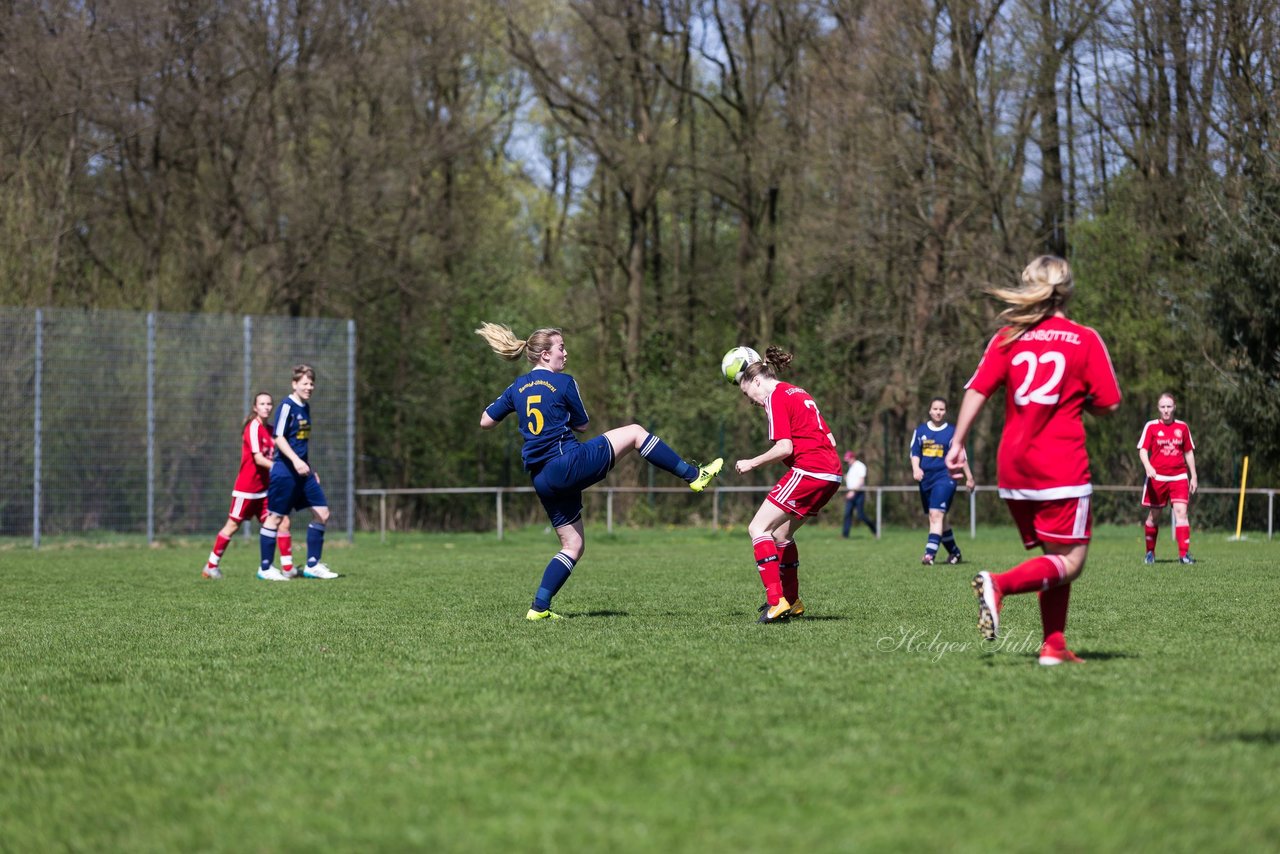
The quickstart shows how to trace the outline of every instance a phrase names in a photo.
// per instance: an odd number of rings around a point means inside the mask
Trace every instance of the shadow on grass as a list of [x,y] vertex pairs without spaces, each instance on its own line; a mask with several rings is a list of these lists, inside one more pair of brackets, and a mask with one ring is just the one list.
[[1280,730],[1261,730],[1263,731],[1229,733],[1218,737],[1218,741],[1236,741],[1249,744],[1255,744],[1275,747],[1280,745]]
[[567,618],[600,618],[623,617],[630,617],[629,612],[612,610],[595,610],[584,612],[565,612],[563,616]]
[[1135,659],[1141,657],[1135,653],[1130,652],[1098,650],[1078,649],[1077,652],[1086,663],[1093,661],[1107,661],[1112,660]]
[[844,621],[849,619],[849,617],[835,614],[805,614],[803,616],[788,618],[787,622],[800,624],[798,623],[821,621]]

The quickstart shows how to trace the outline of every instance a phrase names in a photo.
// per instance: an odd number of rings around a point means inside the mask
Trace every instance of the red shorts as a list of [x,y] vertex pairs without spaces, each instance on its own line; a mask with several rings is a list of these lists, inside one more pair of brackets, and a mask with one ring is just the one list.
[[256,517],[260,523],[265,522],[268,513],[266,496],[255,498],[247,498],[233,495],[228,515],[229,519],[239,524],[252,517]]
[[790,469],[768,494],[767,500],[790,514],[803,518],[816,514],[841,487],[841,481],[829,481],[808,475],[794,469]]
[[1172,502],[1185,504],[1189,502],[1189,480],[1185,477],[1170,481],[1156,480],[1149,477],[1145,479],[1142,497],[1142,506],[1151,507],[1163,507]]
[[1092,518],[1090,496],[1083,496],[1050,500],[1005,499],[1018,528],[1025,547],[1029,549],[1041,545],[1046,541],[1050,542],[1072,544],[1090,542]]

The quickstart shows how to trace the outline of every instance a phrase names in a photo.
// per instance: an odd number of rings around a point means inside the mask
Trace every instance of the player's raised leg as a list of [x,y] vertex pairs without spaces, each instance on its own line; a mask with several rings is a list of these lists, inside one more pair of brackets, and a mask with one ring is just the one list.
[[694,491],[700,492],[721,470],[724,461],[720,458],[700,467],[686,461],[661,439],[638,424],[631,424],[610,430],[604,434],[614,452],[615,460],[620,459],[635,450],[651,464],[686,481]]

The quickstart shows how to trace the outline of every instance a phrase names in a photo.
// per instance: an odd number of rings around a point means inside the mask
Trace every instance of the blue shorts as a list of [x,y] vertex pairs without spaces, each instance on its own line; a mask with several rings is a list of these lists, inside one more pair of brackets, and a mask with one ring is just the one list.
[[285,468],[276,465],[272,470],[268,488],[267,505],[270,514],[285,516],[293,511],[313,507],[327,507],[328,503],[323,490],[313,471],[304,476],[298,475],[291,467]]
[[926,513],[933,509],[945,512],[949,510],[956,490],[956,482],[945,474],[928,477],[920,483],[920,491],[922,506]]
[[573,446],[572,450],[547,462],[532,477],[535,490],[554,528],[572,524],[582,516],[582,490],[604,479],[614,464],[613,450],[607,438],[602,435],[583,443]]

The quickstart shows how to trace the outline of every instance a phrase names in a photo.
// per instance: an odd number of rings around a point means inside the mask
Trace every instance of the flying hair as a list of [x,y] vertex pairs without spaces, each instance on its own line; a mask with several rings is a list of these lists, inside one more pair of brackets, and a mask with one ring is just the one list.
[[1031,261],[1021,273],[1021,287],[1007,288],[989,288],[987,292],[1009,305],[999,316],[1009,326],[1003,335],[1003,343],[1007,345],[1018,339],[1025,332],[1066,305],[1075,290],[1069,263],[1064,259],[1050,255],[1042,255]]
[[517,361],[522,355],[532,364],[539,364],[542,354],[551,348],[553,338],[557,336],[563,337],[560,328],[542,328],[535,331],[525,340],[519,339],[510,328],[504,325],[483,322],[474,332],[481,336],[495,353],[506,361]]
[[743,384],[763,375],[775,380],[779,378],[780,371],[788,367],[793,359],[793,355],[775,346],[769,346],[766,350],[762,361],[748,365],[739,375],[739,385]]

